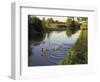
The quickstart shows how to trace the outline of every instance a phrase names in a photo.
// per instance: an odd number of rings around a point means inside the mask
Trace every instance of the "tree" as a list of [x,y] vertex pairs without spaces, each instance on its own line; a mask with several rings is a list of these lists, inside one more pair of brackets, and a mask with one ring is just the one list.
[[40,19],[36,17],[32,16],[33,17],[29,16],[29,28],[31,28],[32,27],[35,31],[40,32],[43,30],[42,23]]
[[86,17],[82,17],[83,22],[84,21],[87,21],[89,19]]
[[57,20],[53,21],[56,23],[59,23],[59,21]]
[[28,34],[29,32],[28,36],[29,34],[29,39],[32,38],[32,35],[33,37],[35,33],[42,33],[43,31],[42,22],[39,18],[29,15],[28,18]]
[[77,20],[80,21],[88,21],[88,17],[77,17]]
[[46,26],[45,16],[42,21],[42,27],[45,28]]
[[46,22],[46,27],[50,27],[53,22],[54,24],[54,22],[53,18],[48,18]]
[[68,17],[66,21],[67,26],[70,27],[72,24],[74,20],[74,17]]

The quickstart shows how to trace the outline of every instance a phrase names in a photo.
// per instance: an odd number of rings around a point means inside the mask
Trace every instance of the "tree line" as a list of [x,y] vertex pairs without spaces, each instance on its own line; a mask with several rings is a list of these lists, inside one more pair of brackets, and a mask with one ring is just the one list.
[[52,17],[47,19],[44,17],[41,21],[38,17],[34,16],[28,15],[28,29],[29,37],[33,35],[35,34],[33,33],[43,33],[46,28],[47,30],[48,26],[49,28],[51,24],[66,24],[66,28],[67,27],[71,29],[75,29],[75,27],[79,27],[80,26],[79,22],[82,21],[86,21],[89,19],[86,17],[77,17],[77,20],[75,20],[75,17],[66,17],[66,21],[64,22],[58,20],[54,20]]

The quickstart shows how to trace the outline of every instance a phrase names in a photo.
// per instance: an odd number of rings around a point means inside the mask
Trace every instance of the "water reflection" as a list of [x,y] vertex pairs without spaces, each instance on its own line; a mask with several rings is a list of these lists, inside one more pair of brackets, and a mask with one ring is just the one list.
[[65,60],[63,59],[66,58],[67,55],[66,54],[67,50],[72,47],[73,43],[74,44],[78,37],[79,33],[79,31],[71,30],[72,29],[68,29],[65,31],[52,31],[44,33],[38,33],[33,35],[35,36],[31,36],[33,37],[28,41],[28,51],[29,57],[28,61],[29,59],[28,64],[30,66],[36,66],[51,65],[58,65],[61,60]]
[[48,32],[46,33],[48,38],[50,38],[52,32]]
[[32,53],[32,48],[34,48],[36,46],[41,44],[46,35],[44,32],[44,34],[42,33],[36,33],[35,35],[34,33],[34,37],[33,35],[28,42],[28,52],[29,56],[33,54],[35,53],[33,51]]
[[66,30],[66,34],[69,38],[70,37],[77,32],[78,29],[74,30],[76,29],[68,29]]

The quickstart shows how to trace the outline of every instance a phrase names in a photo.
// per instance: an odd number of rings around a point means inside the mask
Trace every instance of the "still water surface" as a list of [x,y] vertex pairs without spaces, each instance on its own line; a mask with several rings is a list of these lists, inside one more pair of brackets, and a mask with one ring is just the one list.
[[43,66],[47,65],[45,66],[50,65],[59,65],[61,61],[65,59],[67,56],[67,54],[66,54],[68,50],[69,49],[74,45],[80,33],[80,31],[78,31],[74,33],[72,33],[68,31],[54,31],[46,33],[42,36],[43,35],[36,35],[36,38],[34,35],[34,39],[29,41],[29,46],[30,46],[29,48],[30,54],[28,58],[28,66]]

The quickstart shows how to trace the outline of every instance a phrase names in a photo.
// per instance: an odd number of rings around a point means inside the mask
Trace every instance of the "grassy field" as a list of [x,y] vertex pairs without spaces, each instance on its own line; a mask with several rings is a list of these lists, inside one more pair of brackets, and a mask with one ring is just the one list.
[[88,37],[87,33],[88,35],[88,30],[86,29],[81,29],[81,31],[80,35],[75,44],[75,46],[74,44],[72,48],[68,50],[67,55],[67,56],[66,60],[65,60],[61,63],[65,65],[68,64],[87,64],[88,62],[88,45],[87,47],[88,44],[87,37],[88,39],[87,35]]

